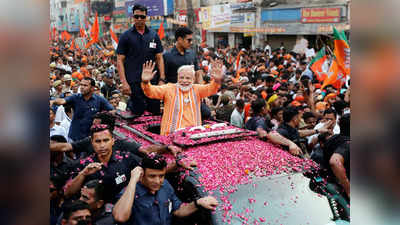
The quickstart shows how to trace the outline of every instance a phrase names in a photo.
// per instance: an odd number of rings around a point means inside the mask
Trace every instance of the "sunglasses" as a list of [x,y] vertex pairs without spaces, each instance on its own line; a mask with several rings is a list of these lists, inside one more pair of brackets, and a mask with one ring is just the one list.
[[135,20],[136,19],[140,19],[138,18],[142,19],[146,19],[146,15],[134,15]]

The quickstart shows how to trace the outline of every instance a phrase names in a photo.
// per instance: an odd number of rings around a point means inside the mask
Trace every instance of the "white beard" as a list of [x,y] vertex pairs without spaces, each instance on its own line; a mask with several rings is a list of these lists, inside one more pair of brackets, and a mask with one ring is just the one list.
[[192,84],[191,84],[187,86],[183,86],[178,83],[176,84],[179,89],[184,92],[187,92],[192,88]]

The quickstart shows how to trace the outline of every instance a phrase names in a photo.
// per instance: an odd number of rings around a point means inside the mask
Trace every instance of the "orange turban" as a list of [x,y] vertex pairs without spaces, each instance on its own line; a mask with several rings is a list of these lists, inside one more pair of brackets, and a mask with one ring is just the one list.
[[293,101],[292,100],[291,105],[297,107],[303,105],[299,102],[297,101]]
[[293,100],[300,102],[304,101],[304,97],[301,95],[296,95],[296,98]]
[[320,102],[322,101],[316,103],[316,110],[326,110],[327,106],[327,103],[325,102]]
[[75,79],[76,80],[77,79],[82,80],[83,79],[83,75],[82,74],[78,72],[74,72],[71,77]]
[[336,98],[336,94],[335,93],[331,93],[327,95],[324,99],[325,102],[329,101],[327,100],[331,98]]

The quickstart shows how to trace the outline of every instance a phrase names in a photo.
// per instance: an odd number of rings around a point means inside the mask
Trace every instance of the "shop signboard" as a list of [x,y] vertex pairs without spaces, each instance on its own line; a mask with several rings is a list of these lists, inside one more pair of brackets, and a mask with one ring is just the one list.
[[293,22],[300,21],[301,17],[301,12],[300,8],[289,8],[287,9],[273,9],[263,10],[261,13],[261,21],[264,22]]
[[301,11],[301,22],[304,23],[336,23],[340,22],[341,13],[341,9],[340,7],[337,7],[333,8],[303,8]]
[[350,29],[350,25],[345,23],[336,24],[320,24],[314,23],[306,24],[298,23],[276,24],[266,24],[263,24],[260,28],[254,29],[257,32],[269,34],[274,35],[274,34],[293,35],[307,35],[326,34],[330,34],[333,32],[332,29],[332,25],[333,25],[339,30],[348,30]]
[[[317,29],[317,33],[322,34],[332,34],[333,32],[333,26],[331,25],[319,25]],[[339,31],[346,30],[344,31],[350,30],[350,25],[348,24],[335,24],[335,28]]]

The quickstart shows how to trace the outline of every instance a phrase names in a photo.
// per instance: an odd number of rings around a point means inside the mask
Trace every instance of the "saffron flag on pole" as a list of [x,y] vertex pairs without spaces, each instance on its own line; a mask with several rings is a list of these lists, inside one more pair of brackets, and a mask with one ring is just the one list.
[[95,20],[93,25],[91,29],[90,35],[91,39],[86,45],[85,48],[88,48],[93,44],[99,41],[99,28],[97,12],[96,13]]
[[75,41],[76,40],[72,39],[71,44],[69,50],[73,50],[71,51],[75,50]]
[[56,38],[56,30],[55,25],[52,29],[52,40],[55,40]]
[[240,57],[244,54],[244,50],[242,48],[238,54],[236,59],[235,66],[236,72],[236,76],[231,80],[235,83],[238,83],[240,78],[240,73],[246,69],[244,68],[242,69],[241,67],[242,57]]
[[163,21],[162,21],[158,30],[158,35],[161,41],[165,36],[165,33],[163,23],[165,22]]
[[118,39],[116,35],[113,31],[112,26],[110,26],[110,31],[109,31],[111,36],[112,44],[114,49],[117,49],[118,43]]
[[339,91],[342,86],[346,81],[346,75],[344,71],[340,65],[339,67],[339,65],[336,58],[335,57],[331,64],[330,68],[324,81],[322,87],[321,85],[321,90],[328,85],[331,85]]
[[342,32],[338,32],[335,27],[333,27],[334,43],[335,48],[333,54],[333,60],[329,70],[326,78],[321,88],[322,90],[326,86],[331,84],[333,86],[339,91],[343,84],[346,82],[347,76],[350,76],[350,47],[347,40],[343,30]]
[[315,73],[317,78],[320,82],[324,80],[325,80],[326,76],[327,76],[322,67],[323,65],[327,59],[327,57],[325,53],[325,47],[323,47],[317,54],[314,58],[310,63],[310,69]]
[[66,31],[64,30],[61,34],[62,39],[63,41],[67,41],[71,39],[71,35]]
[[333,27],[334,45],[335,46],[334,53],[335,57],[336,55],[337,62],[339,67],[344,71],[345,75],[349,75],[350,73],[350,47],[349,45],[346,37],[344,31],[340,32],[337,31],[335,27]]
[[81,27],[80,30],[80,37],[87,38],[87,34],[85,30]]

